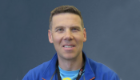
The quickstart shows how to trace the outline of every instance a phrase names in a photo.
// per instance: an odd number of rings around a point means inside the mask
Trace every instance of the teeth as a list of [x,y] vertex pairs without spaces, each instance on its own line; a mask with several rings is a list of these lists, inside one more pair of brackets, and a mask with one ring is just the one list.
[[70,48],[74,46],[72,46],[65,46],[63,47]]

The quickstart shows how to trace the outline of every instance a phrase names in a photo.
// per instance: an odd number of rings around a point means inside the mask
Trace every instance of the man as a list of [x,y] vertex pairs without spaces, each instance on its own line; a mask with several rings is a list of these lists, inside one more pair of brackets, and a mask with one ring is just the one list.
[[24,80],[119,80],[119,78],[115,72],[114,72],[104,65],[100,63],[98,63],[88,58],[82,50],[83,46],[83,42],[85,42],[87,38],[86,37],[86,30],[84,27],[83,20],[81,14],[79,10],[73,6],[69,6],[67,5],[65,6],[61,6],[56,8],[51,12],[50,21],[50,28],[48,31],[49,42],[54,44],[55,49],[57,53],[54,56],[51,60],[42,64],[31,70],[27,73],[23,79]]

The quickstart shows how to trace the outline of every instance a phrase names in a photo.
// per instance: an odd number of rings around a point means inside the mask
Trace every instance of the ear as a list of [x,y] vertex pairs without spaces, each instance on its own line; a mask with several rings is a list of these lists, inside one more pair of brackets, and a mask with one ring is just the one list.
[[83,32],[84,37],[83,41],[84,43],[87,39],[86,30],[84,27]]
[[52,43],[53,43],[52,34],[51,30],[48,30],[48,34],[49,42]]

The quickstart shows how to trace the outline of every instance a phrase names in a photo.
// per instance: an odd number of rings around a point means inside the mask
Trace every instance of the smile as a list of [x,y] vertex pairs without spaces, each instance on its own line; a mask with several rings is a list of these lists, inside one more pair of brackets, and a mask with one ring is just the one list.
[[69,51],[71,51],[75,49],[75,45],[63,45],[64,50]]
[[66,48],[71,48],[75,46],[73,46],[63,46]]

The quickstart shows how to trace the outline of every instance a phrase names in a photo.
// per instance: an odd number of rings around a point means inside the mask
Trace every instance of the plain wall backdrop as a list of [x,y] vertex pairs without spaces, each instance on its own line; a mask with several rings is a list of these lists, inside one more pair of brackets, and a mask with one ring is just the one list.
[[50,12],[56,7],[63,5],[72,5],[78,8],[81,12],[83,17],[84,23],[87,33],[87,40],[84,44],[84,48],[83,49],[89,58],[102,63],[106,65],[116,72],[122,80],[139,80],[140,72],[140,0],[86,0],[88,1],[82,0],[67,0],[69,1],[63,0],[59,1],[55,0],[1,0],[0,3],[0,80],[21,80],[28,71],[33,68],[42,63],[51,59],[56,52],[53,45],[49,43],[48,38],[49,20]]

